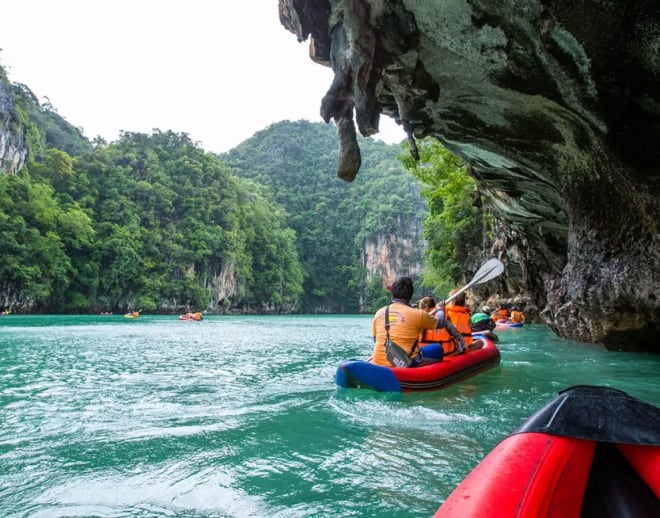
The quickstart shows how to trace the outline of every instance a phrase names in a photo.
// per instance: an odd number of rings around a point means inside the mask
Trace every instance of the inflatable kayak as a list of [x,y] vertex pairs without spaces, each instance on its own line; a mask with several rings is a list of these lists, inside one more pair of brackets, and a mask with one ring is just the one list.
[[496,322],[496,329],[500,330],[504,329],[515,328],[519,328],[523,327],[524,324],[521,322],[515,323],[510,321],[506,321],[500,320]]
[[462,381],[499,364],[500,352],[492,341],[485,337],[473,342],[465,354],[448,356],[438,363],[412,368],[399,368],[376,365],[364,360],[344,360],[336,370],[335,381],[338,386],[345,388],[367,388],[383,392],[405,392],[439,390],[457,382]]
[[660,409],[629,396],[624,392],[606,387],[576,386],[561,392],[494,448],[449,496],[435,514],[434,518],[482,517],[507,518],[552,518],[645,517],[660,516]]

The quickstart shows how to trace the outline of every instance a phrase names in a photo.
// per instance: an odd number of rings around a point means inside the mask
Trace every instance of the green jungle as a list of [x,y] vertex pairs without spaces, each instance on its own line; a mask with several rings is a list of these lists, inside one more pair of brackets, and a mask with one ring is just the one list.
[[[167,313],[195,310],[217,313],[369,313],[390,299],[381,273],[366,266],[365,254],[370,244],[386,242],[400,272],[411,273],[423,291],[445,293],[465,279],[466,272],[486,256],[491,244],[491,217],[482,207],[476,187],[461,160],[432,140],[419,142],[420,161],[413,161],[406,145],[389,145],[377,140],[361,138],[362,166],[359,177],[351,184],[336,178],[337,140],[334,126],[321,123],[283,121],[269,126],[221,156],[203,150],[185,134],[154,130],[151,134],[123,133],[116,142],[90,141],[48,103],[40,104],[27,86],[10,82],[0,67],[0,87],[13,96],[12,130],[27,134],[27,164],[15,175],[0,175],[0,304],[14,313],[84,313],[136,311]],[[417,239],[412,229],[423,229],[423,238]]]

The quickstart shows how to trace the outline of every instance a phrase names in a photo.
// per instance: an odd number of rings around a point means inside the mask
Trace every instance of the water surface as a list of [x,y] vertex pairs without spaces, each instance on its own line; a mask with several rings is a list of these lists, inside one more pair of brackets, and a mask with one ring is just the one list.
[[179,322],[176,316],[143,316],[132,321],[119,316],[10,316],[0,318],[0,516],[60,517],[69,516],[145,516],[264,517],[377,516],[410,517],[431,516],[455,486],[503,438],[559,391],[578,383],[613,387],[660,407],[660,357],[648,354],[607,352],[604,348],[557,339],[544,325],[500,331],[501,366],[442,391],[398,396],[365,390],[337,389],[332,378],[341,359],[367,357],[371,351],[369,316],[207,317],[201,322]]

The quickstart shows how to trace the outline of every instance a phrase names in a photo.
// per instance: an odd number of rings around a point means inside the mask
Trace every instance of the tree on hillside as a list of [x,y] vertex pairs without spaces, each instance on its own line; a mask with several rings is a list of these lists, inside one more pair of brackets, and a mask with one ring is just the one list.
[[75,158],[58,149],[50,149],[38,160],[31,159],[20,175],[0,178],[0,220],[6,223],[0,231],[5,245],[0,272],[0,295],[19,310],[62,312],[135,309],[159,311],[247,309],[257,311],[291,311],[297,309],[302,288],[302,275],[295,244],[295,234],[287,224],[287,215],[266,189],[234,176],[218,158],[197,148],[186,135],[157,131],[151,135],[127,133],[112,145],[99,145]]
[[467,174],[466,165],[462,159],[445,148],[435,139],[428,138],[418,143],[420,159],[416,162],[409,154],[402,154],[400,158],[407,169],[422,182],[423,186],[421,193],[428,202],[430,214],[424,223],[424,234],[428,242],[423,280],[436,293],[448,293],[451,289],[467,280],[464,272],[472,270],[475,263],[482,259],[484,245],[483,238],[485,229],[489,228],[489,217],[475,201],[480,198],[474,180]]
[[374,300],[387,294],[383,284],[374,293],[371,273],[364,268],[365,245],[376,242],[413,243],[413,247],[401,244],[396,253],[404,258],[402,268],[420,269],[424,243],[416,238],[415,229],[420,228],[426,213],[425,204],[419,193],[419,184],[405,169],[397,159],[400,148],[365,138],[361,143],[363,160],[361,172],[353,183],[346,183],[336,177],[337,145],[335,129],[330,125],[302,121],[294,122],[285,121],[269,126],[221,157],[238,176],[251,179],[271,189],[277,202],[283,205],[289,215],[289,223],[297,235],[297,249],[304,271],[304,290],[302,312],[348,312],[371,311]]

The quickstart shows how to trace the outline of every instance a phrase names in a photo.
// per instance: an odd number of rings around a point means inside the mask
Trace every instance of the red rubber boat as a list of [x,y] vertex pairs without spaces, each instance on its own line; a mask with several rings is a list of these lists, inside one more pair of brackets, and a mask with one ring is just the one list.
[[449,496],[435,514],[434,518],[484,517],[493,518],[580,518],[660,517],[660,409],[635,399],[620,391],[606,387],[576,386],[562,392],[493,449],[490,453]]
[[379,391],[388,392],[406,392],[439,390],[457,382],[462,381],[499,364],[500,354],[493,341],[485,337],[473,341],[467,353],[460,355],[446,356],[441,362],[414,368],[398,368],[376,365],[364,360],[347,360],[342,362],[337,369],[335,376],[335,381],[338,386],[346,388],[368,388]]

